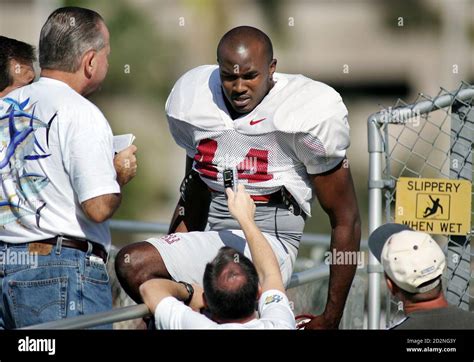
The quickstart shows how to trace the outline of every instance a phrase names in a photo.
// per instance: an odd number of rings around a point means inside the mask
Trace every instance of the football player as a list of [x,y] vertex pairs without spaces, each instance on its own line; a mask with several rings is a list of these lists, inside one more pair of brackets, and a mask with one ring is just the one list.
[[[116,260],[117,273],[124,289],[136,300],[140,300],[138,286],[150,278],[169,278],[179,281],[201,284],[206,263],[214,258],[221,247],[229,246],[250,257],[249,248],[237,222],[230,216],[225,197],[224,187],[242,183],[257,204],[255,220],[272,247],[278,260],[285,285],[289,284],[306,218],[311,215],[311,202],[315,196],[327,214],[332,227],[331,250],[338,252],[351,252],[359,250],[360,236],[360,225],[357,201],[346,153],[349,143],[349,126],[347,120],[347,110],[339,94],[329,86],[300,75],[277,73],[271,41],[266,34],[253,27],[241,26],[228,31],[220,40],[217,50],[218,65],[204,65],[188,71],[176,82],[166,103],[166,111],[172,137],[187,153],[187,173],[181,188],[181,197],[172,221],[169,235],[129,245],[121,250]],[[325,310],[308,324],[306,328],[337,328],[357,265],[334,265],[330,267],[329,293]]]

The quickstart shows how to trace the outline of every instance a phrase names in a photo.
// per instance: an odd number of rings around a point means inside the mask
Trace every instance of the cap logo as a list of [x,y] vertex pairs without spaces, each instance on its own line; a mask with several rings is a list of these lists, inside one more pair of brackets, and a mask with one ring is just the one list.
[[431,273],[435,270],[435,266],[431,266],[431,267],[425,269],[421,271],[421,275],[426,275]]

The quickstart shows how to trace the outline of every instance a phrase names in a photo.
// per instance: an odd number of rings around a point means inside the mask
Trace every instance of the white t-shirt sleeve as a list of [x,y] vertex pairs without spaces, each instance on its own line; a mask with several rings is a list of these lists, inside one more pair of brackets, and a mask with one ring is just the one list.
[[318,174],[323,173],[332,169],[340,163],[346,155],[346,151],[350,144],[349,131],[349,127],[347,119],[347,110],[342,101],[338,100],[330,106],[331,114],[318,121],[305,132],[295,134],[295,151],[298,158],[306,167],[308,174]]
[[157,329],[216,329],[219,325],[201,314],[194,311],[189,307],[185,305],[180,301],[173,297],[168,297],[161,300],[161,301],[157,306],[154,313],[155,319],[155,324]]
[[267,290],[260,296],[258,309],[260,317],[260,321],[264,322],[268,326],[265,328],[269,329],[268,324],[271,324],[271,328],[276,329],[295,329],[296,327],[295,317],[286,295],[280,291],[276,290]]
[[59,114],[60,117],[64,116],[69,118],[65,123],[65,136],[61,143],[61,150],[63,154],[63,158],[64,166],[69,175],[71,183],[80,203],[95,197],[107,194],[120,193],[120,187],[116,180],[116,173],[113,162],[114,153],[113,148],[113,134],[107,121],[100,111],[92,105],[88,107],[82,107],[80,112],[72,110]]

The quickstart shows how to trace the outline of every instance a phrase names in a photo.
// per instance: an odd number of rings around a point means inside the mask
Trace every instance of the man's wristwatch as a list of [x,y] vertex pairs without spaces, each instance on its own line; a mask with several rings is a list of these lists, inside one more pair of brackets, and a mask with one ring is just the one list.
[[184,301],[183,301],[185,305],[189,305],[192,299],[194,294],[194,290],[193,286],[189,283],[182,281],[177,282],[180,283],[184,285],[185,286],[187,291],[189,295],[187,299]]

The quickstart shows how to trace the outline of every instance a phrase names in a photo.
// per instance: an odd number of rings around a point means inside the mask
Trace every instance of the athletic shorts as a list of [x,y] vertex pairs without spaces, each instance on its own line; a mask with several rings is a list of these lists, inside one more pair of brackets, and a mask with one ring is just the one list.
[[[151,238],[146,241],[153,245],[160,253],[167,269],[171,276],[176,281],[184,281],[197,284],[202,286],[205,267],[207,263],[212,261],[216,256],[220,248],[227,246],[235,249],[251,259],[250,251],[242,231],[240,230],[221,230],[219,231],[206,231],[200,232],[178,233],[167,235],[160,238]],[[283,282],[286,287],[289,284],[291,277],[295,260],[297,255],[297,249],[287,242],[285,246],[282,241],[278,239],[274,236],[264,232],[264,235],[270,244],[275,254],[279,264],[282,275]]]

